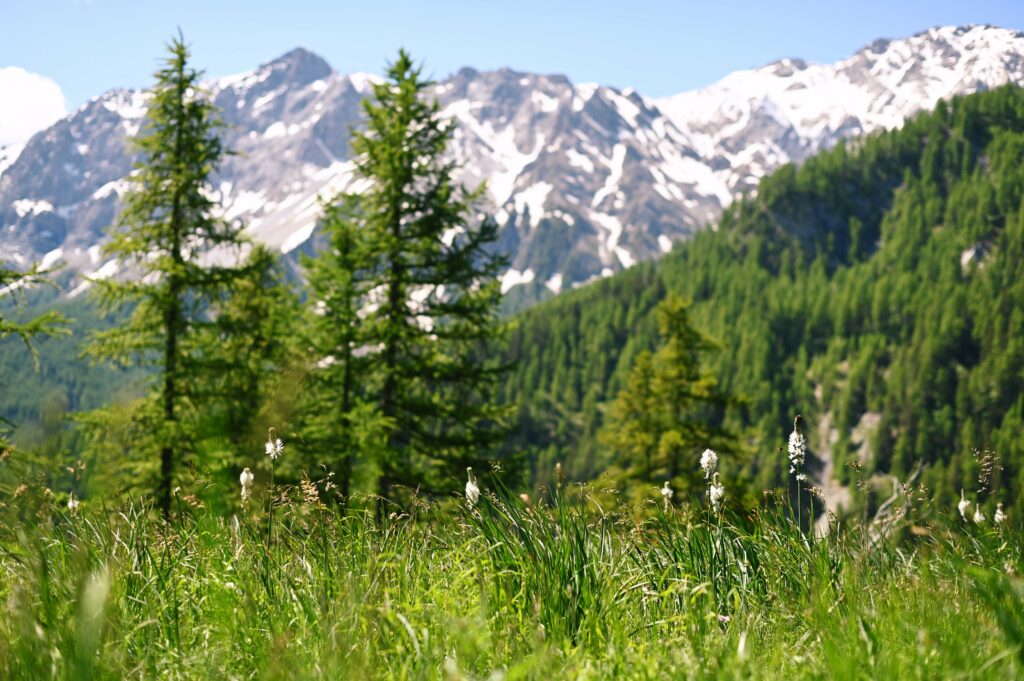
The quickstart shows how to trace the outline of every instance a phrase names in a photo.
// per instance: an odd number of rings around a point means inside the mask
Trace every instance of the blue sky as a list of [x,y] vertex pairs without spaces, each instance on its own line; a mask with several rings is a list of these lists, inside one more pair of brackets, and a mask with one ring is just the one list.
[[432,0],[375,2],[292,0],[288,2],[193,0],[1,0],[0,7],[0,67],[17,66],[57,81],[71,109],[110,87],[147,85],[162,53],[162,44],[180,26],[193,47],[195,62],[213,77],[248,70],[300,44],[322,55],[339,71],[380,71],[384,61],[404,45],[439,78],[467,64],[481,69],[508,66],[521,70],[566,74],[575,82],[592,81],[620,87],[632,86],[646,95],[661,96],[708,84],[733,70],[757,66],[787,55],[820,62],[841,59],[877,37],[902,37],[939,24],[989,23],[1024,30],[1024,1],[875,0],[752,2],[670,2],[662,0],[634,0],[630,2],[533,0],[477,1]]

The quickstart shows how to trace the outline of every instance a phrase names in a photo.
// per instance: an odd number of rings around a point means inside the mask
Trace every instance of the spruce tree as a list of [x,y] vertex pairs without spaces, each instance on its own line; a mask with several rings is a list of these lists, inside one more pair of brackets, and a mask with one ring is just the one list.
[[364,241],[368,257],[359,344],[365,350],[367,395],[388,427],[386,442],[377,459],[377,493],[386,500],[400,486],[437,494],[455,489],[467,465],[481,465],[499,436],[502,411],[495,405],[494,392],[503,367],[483,360],[487,347],[502,330],[497,318],[500,290],[497,278],[505,260],[493,252],[498,226],[476,209],[484,188],[469,191],[452,179],[457,165],[445,155],[454,125],[440,115],[438,104],[427,95],[430,86],[404,50],[389,68],[385,82],[374,86],[374,96],[364,102],[366,127],[352,136],[356,175],[367,187],[357,199],[349,199],[340,215]]
[[91,356],[120,363],[153,365],[153,393],[132,418],[148,438],[145,444],[159,455],[157,498],[163,514],[169,514],[175,470],[192,448],[193,386],[202,384],[195,374],[204,368],[198,341],[204,329],[215,324],[209,313],[213,301],[226,295],[245,273],[244,269],[227,263],[239,262],[245,243],[240,228],[216,217],[211,178],[226,153],[217,132],[221,122],[215,108],[200,87],[201,74],[189,65],[189,51],[180,35],[169,44],[165,66],[155,73],[156,83],[149,93],[146,125],[132,144],[141,157],[131,178],[132,186],[105,250],[119,261],[127,277],[96,281],[101,300],[109,310],[132,307],[130,317],[122,325],[95,335],[88,350]]
[[357,217],[361,216],[359,195],[344,195],[326,205],[319,228],[327,243],[314,257],[304,256],[303,263],[307,278],[308,300],[303,329],[303,346],[309,363],[301,427],[303,447],[335,473],[342,502],[347,504],[351,492],[353,469],[361,453],[370,456],[381,446],[382,424],[367,390],[369,358],[366,352],[360,310],[367,302],[372,255],[368,248],[367,233],[362,230]]

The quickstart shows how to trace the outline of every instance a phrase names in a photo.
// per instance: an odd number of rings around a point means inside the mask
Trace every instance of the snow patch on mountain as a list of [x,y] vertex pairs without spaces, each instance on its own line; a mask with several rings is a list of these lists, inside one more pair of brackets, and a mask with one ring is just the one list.
[[43,200],[36,201],[28,199],[20,199],[13,202],[12,206],[18,217],[33,216],[54,211],[54,207],[49,201]]
[[509,269],[502,275],[500,283],[501,293],[506,293],[514,287],[523,284],[531,283],[534,279],[535,275],[532,269],[528,269],[521,271],[514,269]]
[[22,151],[25,147],[24,143],[10,144],[0,148],[0,176],[2,176],[5,170],[11,166],[15,162]]
[[612,156],[610,159],[603,158],[599,160],[608,167],[609,171],[604,184],[598,192],[592,197],[591,206],[595,208],[599,207],[604,199],[616,191],[622,178],[624,161],[626,156],[626,148],[624,144],[616,144],[613,149]]

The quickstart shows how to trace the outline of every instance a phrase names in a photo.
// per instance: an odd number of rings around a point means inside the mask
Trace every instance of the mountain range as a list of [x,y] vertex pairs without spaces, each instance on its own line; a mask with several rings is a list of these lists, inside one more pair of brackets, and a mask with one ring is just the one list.
[[[799,161],[844,139],[899,125],[908,116],[943,99],[1009,83],[1024,84],[1024,32],[990,26],[938,27],[900,40],[879,40],[834,64],[812,64],[792,58],[732,74],[705,88],[655,100],[629,89],[573,83],[564,76],[464,68],[430,87],[444,114],[457,120],[452,147],[467,186],[487,181],[487,201],[502,227],[499,245],[511,258],[501,284],[523,304],[657,257],[715,220],[737,196],[755,191],[760,179],[783,164]],[[361,100],[371,94],[376,75],[339,73],[318,56],[300,47],[250,72],[208,81],[205,88],[223,113],[225,145],[235,150],[218,172],[215,189],[227,219],[240,220],[254,238],[288,254],[311,241],[323,201],[342,191],[358,191],[348,144],[351,127],[360,125]],[[140,90],[112,90],[95,98],[21,146],[0,149],[0,260],[20,266],[40,259],[46,266],[62,260],[74,272],[94,277],[112,276],[120,268],[102,254],[103,231],[115,218],[133,163],[127,142],[143,125],[148,97]],[[89,285],[80,279],[72,294]]]

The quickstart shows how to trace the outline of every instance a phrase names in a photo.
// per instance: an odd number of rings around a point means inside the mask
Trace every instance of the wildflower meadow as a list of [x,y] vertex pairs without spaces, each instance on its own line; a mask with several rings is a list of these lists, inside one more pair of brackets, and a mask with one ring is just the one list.
[[[800,525],[788,505],[770,495],[755,509],[734,508],[717,470],[719,456],[709,449],[692,465],[708,478],[705,493],[680,499],[667,483],[638,505],[617,501],[614,490],[557,479],[552,486],[517,496],[497,482],[489,489],[469,470],[464,494],[393,509],[362,498],[362,509],[340,513],[327,479],[292,486],[258,485],[247,466],[236,488],[217,491],[239,499],[237,511],[223,517],[176,493],[174,514],[166,521],[143,502],[112,506],[23,494],[6,511],[21,513],[18,525],[4,525],[0,557],[0,677],[12,679],[214,678],[219,679],[419,679],[684,678],[849,679],[1018,678],[1024,669],[1024,596],[1017,576],[1024,566],[1019,525],[1003,513],[995,520],[903,497],[891,516],[837,520],[815,529]],[[286,460],[290,447],[273,435],[252,466]]]

